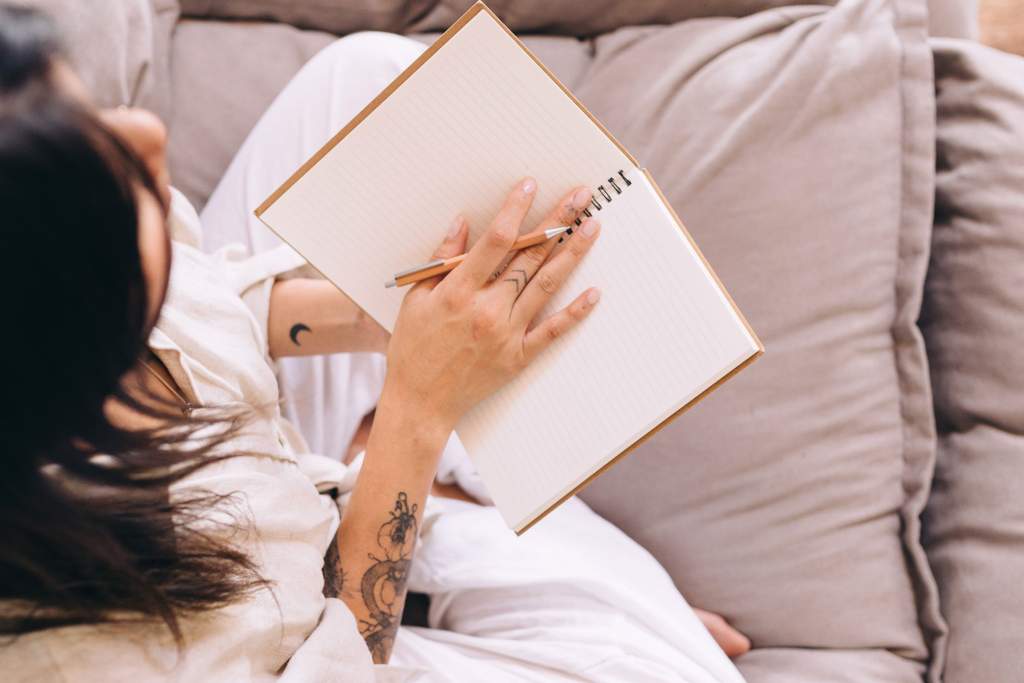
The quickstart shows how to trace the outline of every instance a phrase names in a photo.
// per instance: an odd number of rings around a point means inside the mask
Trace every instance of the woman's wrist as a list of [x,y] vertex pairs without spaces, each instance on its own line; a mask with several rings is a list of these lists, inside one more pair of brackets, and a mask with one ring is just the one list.
[[370,438],[375,434],[388,440],[401,442],[411,453],[434,455],[434,465],[441,454],[454,427],[454,420],[443,416],[429,403],[429,398],[412,395],[392,382],[386,382],[374,415],[373,431]]

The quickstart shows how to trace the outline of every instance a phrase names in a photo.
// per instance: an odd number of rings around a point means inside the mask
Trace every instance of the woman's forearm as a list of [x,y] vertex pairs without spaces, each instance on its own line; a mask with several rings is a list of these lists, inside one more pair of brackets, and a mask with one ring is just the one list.
[[324,280],[298,278],[275,282],[271,294],[268,327],[268,340],[271,356],[276,357],[369,351],[383,352],[387,345],[388,335],[378,324],[328,281]]
[[438,461],[451,429],[409,407],[411,402],[391,400],[386,389],[377,410],[359,477],[342,519],[337,538],[338,562],[331,577],[340,597],[353,613],[375,662],[383,663],[388,660],[400,622],[406,594],[406,582],[411,565],[425,500],[435,473]]

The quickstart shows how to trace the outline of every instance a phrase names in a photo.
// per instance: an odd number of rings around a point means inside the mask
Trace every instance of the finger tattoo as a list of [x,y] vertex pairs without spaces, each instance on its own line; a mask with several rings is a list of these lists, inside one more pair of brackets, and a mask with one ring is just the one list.
[[506,277],[504,281],[512,283],[515,287],[517,298],[528,281],[528,278],[525,270],[517,268],[509,271],[509,277]]

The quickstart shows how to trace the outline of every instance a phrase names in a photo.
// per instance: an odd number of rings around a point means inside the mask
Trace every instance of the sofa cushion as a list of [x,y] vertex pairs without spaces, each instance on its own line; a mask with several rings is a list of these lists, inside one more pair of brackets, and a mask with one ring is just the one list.
[[[837,0],[718,0],[711,2],[704,0],[646,0],[642,2],[622,2],[618,0],[592,0],[586,3],[575,0],[490,0],[487,5],[514,31],[539,32],[578,36],[592,36],[627,26],[644,25],[664,25],[701,17],[740,17],[768,9],[796,5],[832,5]],[[451,24],[459,15],[473,4],[474,0],[445,0],[438,2],[412,26],[414,30],[440,30]]]
[[925,665],[883,649],[853,650],[830,649],[826,650],[787,648],[756,648],[739,658],[735,663],[749,683],[891,683],[897,681],[921,681],[925,670]]
[[934,37],[967,38],[976,39],[979,33],[978,18],[978,0],[929,0],[929,19],[930,35]]
[[[399,32],[435,31],[444,30],[476,0],[420,0],[410,3],[397,0],[360,0],[356,2],[325,3],[321,0],[181,0],[186,16],[206,18],[266,20],[342,34],[362,30],[387,30]],[[669,24],[688,19],[714,16],[739,17],[772,8],[796,5],[833,5],[837,0],[669,0],[647,0],[643,3],[600,0],[582,3],[577,0],[491,0],[488,5],[515,31],[542,31],[565,35],[590,36],[631,25]],[[931,34],[937,36],[971,38],[977,35],[976,0],[929,0]]]
[[118,2],[83,3],[78,0],[28,0],[23,3],[43,10],[54,18],[74,69],[100,106],[108,107],[126,104],[148,106],[164,116],[169,114],[169,94],[166,89],[166,46],[177,15],[177,0],[125,0]]
[[418,0],[411,2],[404,0],[347,0],[343,2],[326,2],[322,0],[181,0],[183,16],[200,18],[257,20],[279,22],[302,28],[314,29],[343,34],[364,30],[380,30],[401,32],[418,16],[428,11],[436,0]]
[[964,41],[934,41],[938,99],[938,163],[935,228],[922,319],[930,359],[939,439],[934,489],[926,511],[925,542],[939,583],[942,608],[950,627],[945,683],[1020,680],[1024,667],[1020,638],[1024,630],[1024,517],[1024,346],[1024,59]]
[[[330,33],[303,31],[284,24],[183,20],[174,35],[172,81],[174,97],[174,114],[170,121],[169,165],[172,181],[198,209],[202,208],[247,134],[276,95],[307,60],[335,38]],[[576,86],[589,64],[589,44],[565,37],[534,36],[525,38],[529,47],[571,87]],[[418,36],[426,42],[433,41],[433,36]],[[238,60],[238,54],[246,54],[246,60]]]
[[[439,31],[446,28],[473,4],[475,0],[417,0],[413,2],[398,0],[363,0],[331,3],[320,0],[181,0],[185,16],[206,18],[267,20],[340,34],[363,30],[385,30],[399,32]],[[623,2],[616,0],[492,0],[487,4],[515,31],[541,31],[563,35],[590,36],[627,25],[666,24],[696,17],[711,16],[742,16],[773,7],[814,4],[834,4],[835,0],[660,0],[638,2]]]
[[[765,357],[654,436],[582,494],[594,508],[646,546],[664,564],[692,605],[721,613],[751,638],[755,647],[887,650],[917,664],[927,661],[943,631],[934,584],[919,541],[919,515],[926,500],[934,454],[934,432],[927,366],[917,320],[930,240],[934,175],[934,96],[924,0],[843,0],[834,8],[787,8],[736,19],[698,19],[667,27],[628,28],[597,38],[595,60],[577,94],[652,173],[766,346]],[[919,666],[895,666],[873,680],[916,681]]]

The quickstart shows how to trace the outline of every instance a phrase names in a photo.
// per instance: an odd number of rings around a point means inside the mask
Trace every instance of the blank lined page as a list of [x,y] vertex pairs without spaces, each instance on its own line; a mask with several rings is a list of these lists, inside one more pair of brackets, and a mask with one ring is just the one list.
[[[522,529],[615,456],[758,351],[759,346],[647,178],[486,11],[480,11],[263,212],[260,218],[385,327],[392,330],[405,289],[385,289],[383,283],[396,272],[428,260],[456,213],[468,216],[473,241],[496,213],[513,184],[527,174],[537,178],[540,192],[523,228],[526,232],[574,185],[605,186],[613,200],[599,198],[602,235],[581,266],[552,301],[549,311],[562,306],[591,284],[604,292],[594,312],[579,328],[561,338],[517,379],[473,410],[459,425],[458,432],[509,526]],[[622,194],[614,192],[606,180],[615,176]]]

